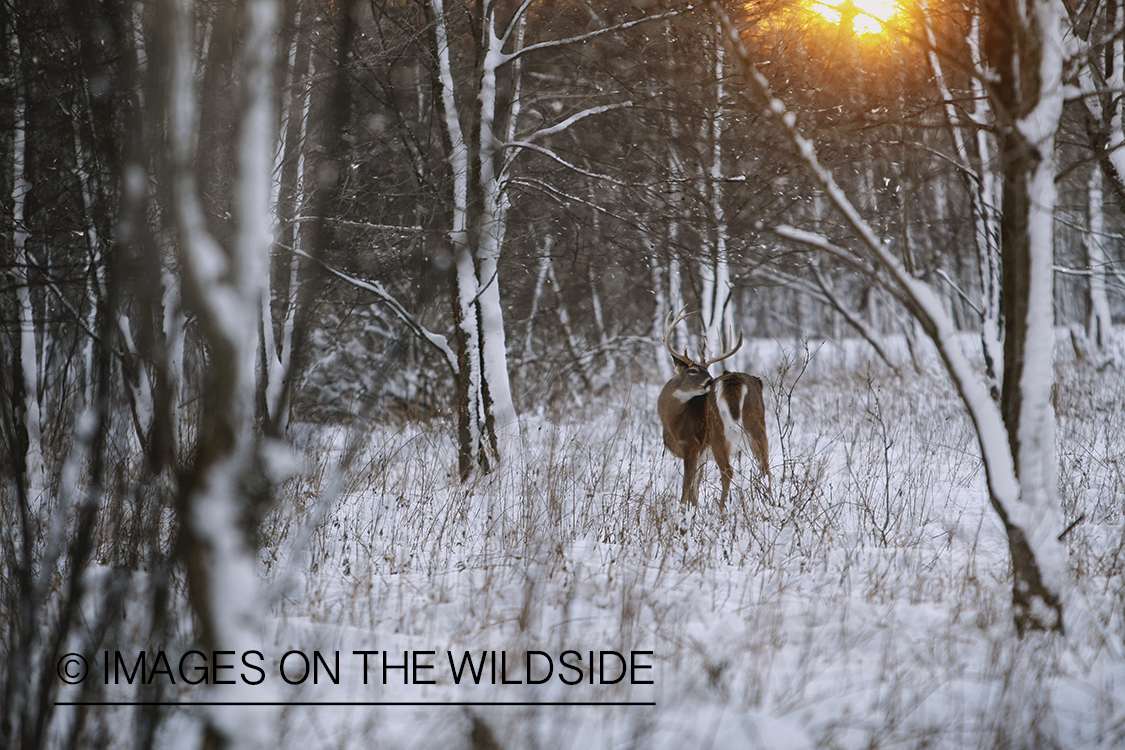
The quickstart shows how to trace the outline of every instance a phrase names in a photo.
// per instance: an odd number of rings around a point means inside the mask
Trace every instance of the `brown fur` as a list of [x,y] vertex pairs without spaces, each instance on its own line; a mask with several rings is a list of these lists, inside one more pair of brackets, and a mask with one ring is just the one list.
[[[727,373],[714,380],[708,371],[708,366],[731,356],[742,346],[742,335],[733,347],[710,359],[705,346],[700,346],[699,362],[673,350],[669,342],[672,329],[688,315],[686,306],[674,315],[670,311],[665,319],[663,342],[673,360],[675,373],[663,388],[658,399],[657,409],[662,423],[664,444],[677,457],[684,461],[684,477],[681,501],[698,506],[699,465],[710,449],[720,469],[722,481],[720,507],[725,507],[733,474],[731,457],[741,451],[743,440],[748,440],[763,475],[769,477],[767,440],[762,380],[744,373]],[[726,424],[719,403],[720,393],[733,424]],[[733,433],[739,435],[734,446],[727,437]]]
[[[698,506],[699,469],[709,449],[720,469],[722,481],[720,507],[725,507],[733,474],[732,458],[735,452],[727,439],[727,433],[717,401],[721,392],[731,415],[748,436],[751,449],[764,476],[770,476],[768,465],[768,440],[766,431],[762,380],[744,373],[727,373],[714,380],[695,363],[688,364],[675,360],[676,374],[664,387],[658,400],[658,412],[662,422],[664,444],[672,454],[684,461],[684,477],[681,500]],[[675,397],[676,391],[699,394],[685,401]]]
[[[697,505],[698,476],[696,470],[702,455],[708,447],[710,436],[707,425],[708,404],[712,379],[708,372],[694,363],[687,365],[675,359],[676,375],[666,383],[658,399],[658,413],[662,421],[664,444],[671,453],[684,461],[684,477],[682,500]],[[677,391],[699,394],[685,401],[676,396]]]

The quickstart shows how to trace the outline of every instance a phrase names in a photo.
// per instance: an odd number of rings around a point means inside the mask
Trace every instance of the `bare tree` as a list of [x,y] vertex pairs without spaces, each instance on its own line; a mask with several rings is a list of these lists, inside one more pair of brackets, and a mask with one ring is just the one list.
[[[183,293],[209,352],[207,394],[200,417],[194,460],[182,480],[178,506],[190,600],[199,619],[201,640],[207,650],[251,651],[260,640],[262,600],[256,567],[256,530],[262,502],[268,494],[254,418],[259,315],[268,286],[272,173],[276,123],[272,99],[275,46],[281,8],[274,0],[247,0],[238,6],[238,25],[242,32],[234,70],[235,172],[233,188],[234,237],[221,244],[208,229],[199,195],[200,179],[196,172],[200,89],[194,77],[196,50],[193,4],[184,0],[170,0],[165,7],[171,44],[168,73],[170,174],[173,221],[177,232]],[[253,728],[263,724],[257,709],[252,717],[229,705],[216,707],[205,715],[208,747],[252,747],[260,744]],[[231,702],[239,687],[208,686],[217,702]]]

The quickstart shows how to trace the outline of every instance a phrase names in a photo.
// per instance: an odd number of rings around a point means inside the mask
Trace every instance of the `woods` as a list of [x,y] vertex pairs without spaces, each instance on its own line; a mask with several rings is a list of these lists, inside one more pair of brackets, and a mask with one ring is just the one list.
[[[127,738],[90,711],[61,711],[55,663],[69,651],[92,653],[124,641],[162,648],[174,632],[209,652],[255,650],[348,485],[407,463],[395,452],[368,454],[371,436],[393,430],[441,447],[431,477],[467,519],[483,512],[490,533],[508,522],[482,489],[526,470],[545,425],[568,425],[588,409],[645,415],[615,400],[671,378],[662,322],[670,311],[700,310],[700,329],[669,342],[678,352],[705,342],[716,353],[731,328],[758,342],[733,354],[728,368],[765,377],[778,482],[768,499],[745,478],[740,503],[765,518],[826,492],[784,421],[804,369],[763,370],[767,342],[856,341],[889,379],[951,389],[975,439],[969,451],[1007,545],[1005,578],[1016,636],[1066,638],[1092,618],[1073,592],[1081,559],[1067,535],[1094,515],[1067,495],[1068,437],[1058,422],[1071,395],[1060,384],[1060,351],[1076,372],[1116,379],[1123,294],[1125,15],[1117,0],[900,4],[873,34],[860,30],[856,5],[829,19],[806,2],[545,2],[534,0],[157,0],[8,0],[2,3],[0,307],[0,598],[1,742],[12,747],[76,746],[113,734],[108,746],[157,747],[167,718],[160,681],[138,686],[135,728]],[[264,746],[260,707],[212,706],[197,717],[205,747]],[[316,486],[298,492],[318,438],[348,429]],[[1113,477],[1121,448],[1105,429],[1100,470]],[[242,693],[207,682],[200,699],[221,702]],[[104,700],[107,687],[87,681],[75,689],[85,701]],[[522,514],[556,518],[525,492]],[[273,580],[262,571],[283,559],[288,572]],[[652,508],[680,494],[645,493]],[[507,551],[529,541],[503,531]]]

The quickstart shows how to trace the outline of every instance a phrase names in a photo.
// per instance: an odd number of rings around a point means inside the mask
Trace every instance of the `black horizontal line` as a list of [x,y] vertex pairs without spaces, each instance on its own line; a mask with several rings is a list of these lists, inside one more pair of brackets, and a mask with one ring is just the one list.
[[155,706],[178,707],[209,706],[450,706],[454,707],[463,706],[657,706],[655,701],[474,701],[460,702],[422,701],[224,701],[171,702],[166,701],[55,701],[54,706],[101,706],[105,707],[128,706]]

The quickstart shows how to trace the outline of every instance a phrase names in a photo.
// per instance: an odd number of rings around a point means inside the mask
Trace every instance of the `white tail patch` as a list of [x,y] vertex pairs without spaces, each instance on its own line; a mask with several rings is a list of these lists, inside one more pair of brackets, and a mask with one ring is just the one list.
[[716,406],[724,427],[724,433],[730,448],[730,454],[732,458],[739,456],[745,448],[749,447],[749,437],[742,424],[742,413],[736,416],[731,412],[730,405],[732,401],[738,404],[741,412],[745,395],[745,387],[736,381],[728,380],[719,380],[720,390],[716,395]]

